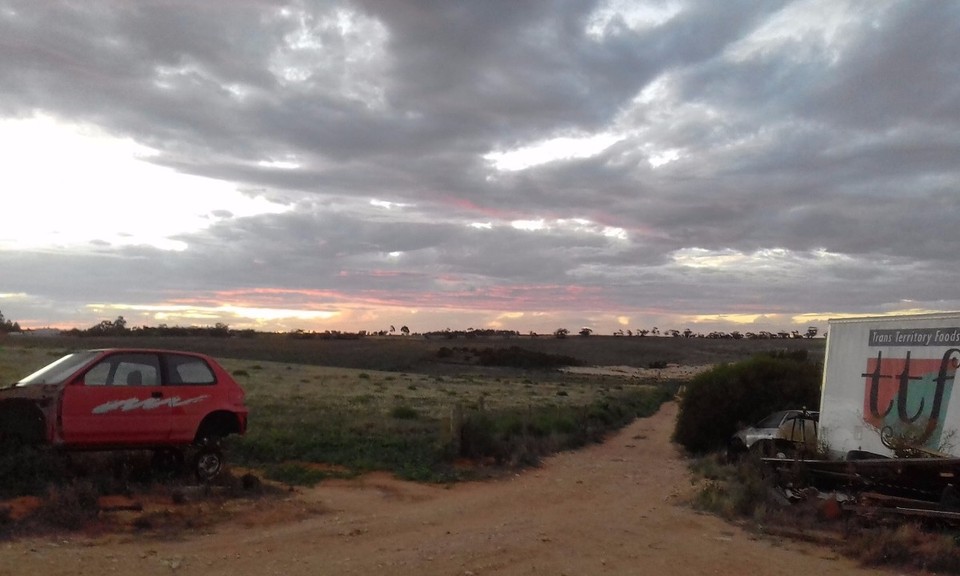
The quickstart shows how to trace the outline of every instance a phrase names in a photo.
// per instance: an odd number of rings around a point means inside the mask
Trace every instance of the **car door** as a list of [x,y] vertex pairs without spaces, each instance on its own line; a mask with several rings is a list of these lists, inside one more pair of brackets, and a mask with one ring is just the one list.
[[118,352],[108,354],[65,387],[61,405],[61,435],[66,444],[76,446],[132,446],[164,443],[169,439],[171,409],[170,404],[164,397],[161,382],[160,358],[157,353],[134,352]]

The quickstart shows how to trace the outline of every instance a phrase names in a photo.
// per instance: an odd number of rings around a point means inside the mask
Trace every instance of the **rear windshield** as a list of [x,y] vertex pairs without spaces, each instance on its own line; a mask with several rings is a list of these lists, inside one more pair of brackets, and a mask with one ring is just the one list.
[[75,373],[78,369],[84,366],[100,353],[99,351],[85,351],[66,355],[17,382],[16,386],[24,386],[40,384],[58,384],[62,383]]
[[199,358],[184,355],[170,354],[166,354],[165,361],[167,366],[168,380],[167,384],[174,385],[208,385],[215,384],[216,380],[215,376],[213,372],[206,362]]

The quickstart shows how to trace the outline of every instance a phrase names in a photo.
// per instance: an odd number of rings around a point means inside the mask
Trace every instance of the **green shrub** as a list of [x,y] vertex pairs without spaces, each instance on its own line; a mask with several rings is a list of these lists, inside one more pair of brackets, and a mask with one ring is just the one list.
[[819,402],[822,371],[819,365],[785,355],[778,357],[762,355],[740,363],[721,365],[697,376],[690,382],[682,399],[673,438],[692,453],[703,453],[724,447],[728,438],[745,424],[754,422],[777,410],[808,407],[814,409]]

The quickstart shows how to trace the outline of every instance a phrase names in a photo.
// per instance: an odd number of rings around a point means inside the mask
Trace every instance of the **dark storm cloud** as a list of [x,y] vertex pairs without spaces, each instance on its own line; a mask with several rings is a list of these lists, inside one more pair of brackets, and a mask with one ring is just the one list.
[[[0,2],[0,115],[9,118],[46,114],[68,122],[92,124],[155,149],[150,161],[187,173],[222,179],[251,195],[263,195],[291,205],[288,213],[233,219],[225,206],[210,229],[180,235],[188,249],[172,252],[98,244],[83,258],[61,253],[0,253],[4,273],[0,291],[70,302],[99,301],[152,302],[206,290],[326,290],[414,304],[422,293],[447,306],[468,294],[506,310],[502,291],[548,292],[557,287],[591,290],[590,304],[628,315],[652,309],[689,313],[877,312],[911,307],[956,308],[960,161],[960,8],[950,2],[624,2],[625,7],[676,11],[663,22],[639,23],[628,13],[602,18],[611,3],[556,0],[470,2],[369,0],[334,2],[102,2],[82,3]],[[615,143],[588,157],[550,161],[515,171],[498,171],[486,155],[514,151],[562,137],[585,137],[604,133]],[[98,282],[89,264],[103,270],[110,259],[124,262],[125,276],[145,279],[136,285]],[[549,309],[549,304],[523,300],[528,309]]]

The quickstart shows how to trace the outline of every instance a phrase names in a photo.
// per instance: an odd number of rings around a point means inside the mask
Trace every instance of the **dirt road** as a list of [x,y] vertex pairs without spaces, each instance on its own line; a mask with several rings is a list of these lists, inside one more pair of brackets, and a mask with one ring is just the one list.
[[691,489],[686,466],[669,440],[677,406],[668,403],[655,417],[638,420],[605,443],[549,459],[542,467],[505,480],[440,487],[400,482],[380,474],[353,481],[332,481],[279,502],[267,500],[204,533],[185,533],[167,539],[131,534],[97,537],[69,537],[0,543],[0,575],[101,575],[105,574],[234,576],[253,575],[475,575],[508,574],[589,575],[614,574],[703,575],[875,574],[827,549],[807,544],[758,539],[716,518],[696,513],[682,502]]

